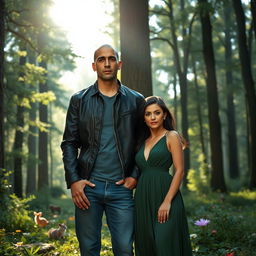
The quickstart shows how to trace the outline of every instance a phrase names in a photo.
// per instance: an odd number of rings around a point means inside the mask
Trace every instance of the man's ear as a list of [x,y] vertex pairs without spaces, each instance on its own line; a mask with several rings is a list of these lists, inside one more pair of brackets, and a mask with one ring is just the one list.
[[119,71],[122,67],[122,61],[118,61],[118,69]]
[[96,71],[97,70],[96,67],[95,63],[93,61],[92,66],[93,71]]

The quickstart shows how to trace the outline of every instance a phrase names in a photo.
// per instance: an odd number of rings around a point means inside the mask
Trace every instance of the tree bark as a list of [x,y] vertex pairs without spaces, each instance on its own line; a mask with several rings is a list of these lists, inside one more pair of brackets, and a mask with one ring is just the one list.
[[176,125],[178,122],[178,106],[177,102],[178,104],[177,93],[177,80],[176,73],[173,77],[173,83],[174,99],[174,116],[176,120]]
[[252,19],[254,34],[256,40],[256,0],[251,0],[251,11]]
[[16,117],[16,121],[17,127],[15,133],[15,137],[13,150],[14,154],[14,192],[17,196],[21,198],[23,196],[22,189],[22,183],[23,185],[22,176],[22,156],[23,136],[23,131],[21,131],[21,127],[22,129],[24,125],[24,107],[18,106],[17,109]]
[[5,167],[4,166],[4,126],[4,78],[4,56],[5,36],[5,2],[4,0],[0,0],[0,169]]
[[[28,144],[28,152],[27,171],[26,192],[26,194],[31,194],[35,192],[36,190],[36,183],[37,163],[37,134],[38,132],[37,127],[33,125],[29,125]],[[36,103],[31,102],[31,108],[29,112],[29,120],[32,121],[36,121],[37,115],[38,104]],[[35,64],[36,62],[35,58],[33,53],[29,51],[28,57],[31,64]]]
[[[28,145],[28,153],[27,172],[26,192],[26,194],[31,194],[35,192],[36,190],[36,171],[37,167],[36,154],[37,153],[36,146],[36,142],[37,138],[36,137],[37,129],[35,126],[31,125],[29,126]],[[35,121],[36,119],[36,114],[37,108],[36,110],[37,104],[35,103],[31,103],[31,108],[29,112],[29,120],[31,121]]]
[[207,96],[208,102],[209,122],[210,134],[211,156],[211,163],[212,169],[211,182],[211,186],[214,191],[218,190],[222,192],[226,192],[226,187],[224,179],[223,164],[222,148],[221,137],[221,128],[219,114],[219,110],[217,88],[217,83],[215,69],[215,59],[213,50],[212,35],[212,28],[210,20],[209,8],[203,8],[208,4],[207,0],[198,0],[201,5],[200,15],[202,31],[203,49],[204,61],[206,66],[207,80]]
[[[173,4],[171,0],[169,0],[168,4],[169,10],[169,17],[171,30],[172,42],[171,46],[173,50],[174,56],[174,61],[177,72],[179,78],[181,102],[181,116],[182,134],[189,143],[188,125],[189,126],[188,116],[187,109],[187,81],[188,61],[190,52],[191,36],[191,32],[192,30],[193,18],[190,22],[189,28],[189,32],[187,34],[184,24],[182,26],[183,46],[182,48],[184,57],[183,58],[183,66],[181,63],[179,52],[180,51],[178,45],[176,31],[176,27],[173,12]],[[184,173],[183,184],[185,188],[187,185],[187,177],[188,171],[190,167],[190,151],[189,147],[184,150]],[[181,12],[184,12],[184,1],[180,0],[181,8]],[[185,42],[185,38],[188,38],[187,42]]]
[[[54,167],[53,169],[54,161],[53,150],[52,143],[53,135],[53,131],[50,127],[49,132],[49,152],[50,168],[50,187],[53,187],[53,175]],[[53,115],[52,110],[52,103],[49,103],[49,118],[50,124],[53,124],[52,115]]]
[[[49,185],[48,162],[48,133],[45,131],[40,131],[39,129],[39,140],[38,147],[39,145],[38,151],[39,155],[38,176],[38,189],[40,189],[44,187]],[[45,105],[41,103],[39,103],[39,119],[41,122],[48,123],[48,110],[47,105]],[[47,92],[48,90],[47,82],[43,83],[39,83],[39,91],[40,93]],[[47,70],[47,66],[45,62],[41,62],[39,66],[42,67]]]
[[201,148],[204,159],[203,160],[206,165],[207,163],[207,155],[205,145],[204,135],[203,128],[202,113],[200,103],[201,101],[199,91],[198,81],[197,77],[197,73],[196,64],[194,60],[193,61],[193,72],[195,77],[194,81],[196,96],[196,109],[198,118],[199,128],[199,136],[201,144]]
[[224,7],[225,32],[225,62],[227,94],[227,109],[228,131],[228,148],[229,170],[229,174],[230,178],[234,179],[239,177],[239,169],[238,158],[237,141],[236,131],[235,110],[233,92],[234,82],[233,84],[232,63],[232,54],[231,35],[230,26],[231,28],[230,9],[230,4],[226,3]]
[[[48,188],[49,182],[48,160],[48,135],[47,131],[43,131],[39,130],[38,152],[39,161],[38,168],[38,189],[42,189],[42,188],[47,186]],[[48,124],[48,106],[40,102],[39,105],[39,120],[44,123]],[[42,55],[46,44],[46,36],[45,31],[41,31],[38,36],[38,46],[41,53]],[[48,91],[47,78],[43,83],[39,83],[39,91],[40,93],[44,93]],[[39,63],[39,66],[47,70],[47,65],[45,61],[44,60]],[[42,21],[43,23],[43,20],[41,16]]]
[[[16,127],[14,145],[13,149],[14,153],[14,192],[18,197],[22,197],[23,195],[23,190],[22,186],[23,182],[22,177],[22,162],[23,142],[23,133],[22,129],[24,128],[24,107],[19,105],[17,106],[16,119]],[[25,65],[26,61],[26,57],[21,56],[20,59],[19,64],[21,67]],[[18,98],[22,100],[23,95],[19,95]],[[20,73],[21,78],[25,74],[21,73]]]
[[256,120],[255,116],[256,104],[256,97],[253,78],[252,73],[250,57],[247,44],[246,32],[245,23],[245,17],[243,8],[240,0],[233,0],[233,5],[235,12],[238,34],[238,38],[239,54],[241,65],[241,69],[243,81],[245,92],[245,97],[248,105],[249,125],[249,129],[250,133],[249,135],[250,151],[250,155],[251,163],[249,163],[250,169],[250,182],[249,186],[251,189],[256,188],[256,129]]
[[150,49],[149,34],[148,11],[148,0],[139,0],[141,1],[133,0],[119,0],[120,8],[120,30],[121,52],[121,57],[123,64],[121,72],[121,81],[129,87],[142,93],[145,97],[152,95],[152,86],[151,63]]

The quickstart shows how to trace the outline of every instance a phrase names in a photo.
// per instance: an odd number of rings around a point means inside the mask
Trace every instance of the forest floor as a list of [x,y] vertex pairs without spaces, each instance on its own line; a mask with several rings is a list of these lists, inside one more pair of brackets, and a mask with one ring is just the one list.
[[[193,192],[189,192],[183,193],[184,200],[188,217],[189,227],[194,256],[204,255],[211,256],[256,256],[256,192],[245,191],[238,193],[232,193],[228,195],[218,194],[199,195]],[[51,198],[48,203],[61,207],[61,214],[54,214],[41,205],[40,209],[40,201],[31,204],[29,211],[32,220],[34,218],[33,211],[42,210],[43,216],[49,220],[49,224],[43,228],[35,226],[30,230],[14,230],[10,233],[0,228],[0,255],[7,256],[16,255],[26,256],[34,255],[55,256],[59,255],[68,256],[72,256],[79,255],[79,251],[78,244],[75,233],[74,216],[74,208],[71,200],[68,196],[60,198]],[[102,249],[100,255],[109,256],[113,255],[111,248],[110,236],[104,217],[102,232]],[[67,229],[64,238],[57,240],[52,240],[48,238],[48,230],[53,227],[56,228],[59,223],[66,223]],[[38,244],[31,248],[24,247],[25,244],[47,243],[54,247],[51,251],[39,254],[39,248]],[[195,221],[202,218],[209,220],[209,223],[203,226],[199,226],[195,225]]]

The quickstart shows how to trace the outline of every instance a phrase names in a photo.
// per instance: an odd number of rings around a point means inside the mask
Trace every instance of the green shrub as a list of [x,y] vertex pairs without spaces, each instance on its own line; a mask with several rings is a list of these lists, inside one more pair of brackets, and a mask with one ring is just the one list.
[[30,201],[29,204],[30,209],[32,209],[34,211],[43,211],[48,210],[48,208],[50,204],[51,197],[50,193],[50,189],[49,188],[45,186],[39,190],[34,194],[34,200]]
[[32,200],[35,197],[31,196],[23,199],[18,198],[15,194],[10,194],[10,186],[8,182],[7,178],[11,173],[1,168],[0,173],[0,190],[1,196],[0,213],[1,211],[0,218],[0,228],[4,229],[7,231],[14,231],[16,230],[29,231],[33,228],[34,224],[33,219],[30,217],[31,213],[28,209],[28,202]]
[[199,192],[201,194],[206,194],[210,192],[210,185],[209,187],[210,181],[210,177],[208,167],[206,163],[204,162],[204,158],[202,154],[198,156],[199,167],[197,170],[193,169],[191,169],[189,170],[187,178],[188,178],[188,189],[191,191]]
[[50,193],[53,198],[59,198],[64,195],[65,195],[65,192],[63,188],[59,186],[54,186],[50,188]]
[[[256,235],[255,230],[256,220],[252,210],[252,205],[247,207],[241,207],[233,206],[234,196],[225,195],[225,196],[215,193],[207,195],[208,201],[205,196],[198,198],[194,192],[194,197],[190,194],[185,200],[186,209],[188,209],[192,248],[195,256],[224,256],[234,252],[235,256],[256,256]],[[198,226],[193,223],[200,218],[211,220],[206,226]],[[250,199],[243,197],[240,192],[239,197],[242,206],[246,204],[246,202]]]

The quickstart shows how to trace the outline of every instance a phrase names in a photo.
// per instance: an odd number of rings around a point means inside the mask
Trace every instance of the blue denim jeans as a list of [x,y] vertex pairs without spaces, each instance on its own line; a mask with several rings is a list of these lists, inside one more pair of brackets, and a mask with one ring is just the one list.
[[80,248],[81,256],[99,256],[101,248],[101,230],[103,213],[105,212],[107,222],[111,235],[112,246],[114,255],[117,256],[133,256],[133,248],[134,228],[133,224],[134,210],[134,204],[132,190],[127,189],[122,185],[117,185],[113,182],[105,181],[101,181],[91,178],[90,181],[96,185],[94,188],[87,186],[85,188],[85,193],[90,202],[90,207],[86,210],[82,210],[77,207],[75,212],[76,228],[76,232]]

